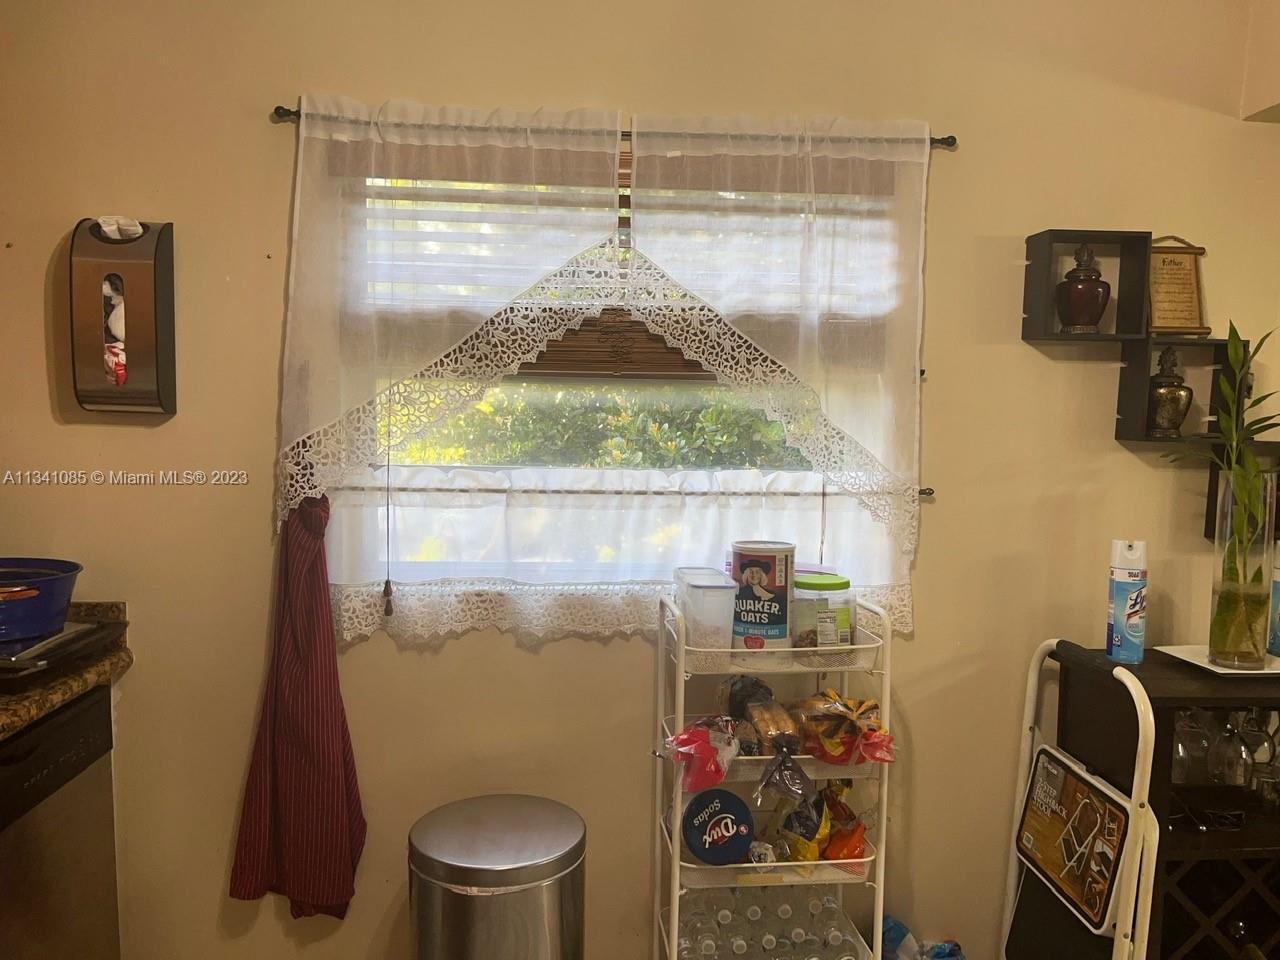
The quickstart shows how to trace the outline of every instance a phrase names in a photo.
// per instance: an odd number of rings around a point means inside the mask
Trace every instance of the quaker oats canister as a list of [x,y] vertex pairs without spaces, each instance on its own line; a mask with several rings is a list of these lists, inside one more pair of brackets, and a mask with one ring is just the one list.
[[733,648],[755,650],[790,647],[790,614],[794,588],[794,544],[769,541],[739,541],[732,544],[732,575],[738,586],[734,603],[733,630]]

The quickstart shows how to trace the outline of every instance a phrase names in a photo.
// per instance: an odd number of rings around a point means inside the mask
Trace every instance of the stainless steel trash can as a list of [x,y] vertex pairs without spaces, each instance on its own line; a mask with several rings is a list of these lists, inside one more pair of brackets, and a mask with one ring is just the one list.
[[471,798],[439,807],[416,822],[409,832],[410,899],[415,960],[583,960],[586,824],[571,808],[549,799],[519,795],[496,795]]

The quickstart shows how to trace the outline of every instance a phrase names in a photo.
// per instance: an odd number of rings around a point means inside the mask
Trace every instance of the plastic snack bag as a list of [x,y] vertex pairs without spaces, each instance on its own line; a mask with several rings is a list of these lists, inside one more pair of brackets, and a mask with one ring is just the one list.
[[798,720],[805,750],[827,763],[840,764],[862,763],[867,761],[890,762],[894,759],[891,736],[881,728],[878,701],[843,698],[832,688],[798,702],[792,708]]
[[772,689],[762,681],[755,677],[744,675],[738,675],[726,679],[719,687],[718,696],[720,712],[738,720],[748,719],[747,706],[752,703],[763,703],[774,699]]
[[856,763],[872,762],[892,763],[896,758],[896,750],[892,735],[885,731],[876,730],[864,733],[859,742]]
[[847,803],[845,797],[848,791],[849,782],[833,781],[822,792],[823,801],[830,817],[833,831],[844,829],[851,829],[858,824],[858,816]]
[[667,753],[683,767],[682,784],[686,792],[695,793],[714,787],[722,783],[733,760],[738,755],[739,747],[732,720],[725,717],[714,717],[696,721],[666,740]]
[[849,828],[833,829],[830,839],[822,854],[822,860],[858,860],[863,858],[866,853],[865,824],[857,823],[855,827]]
[[759,735],[750,721],[743,720],[736,723],[734,731],[739,743],[739,755],[753,757],[773,755],[774,751],[772,745],[762,741]]
[[756,804],[761,807],[767,799],[773,800],[775,809],[788,811],[802,804],[812,804],[818,795],[818,791],[809,777],[787,752],[782,751],[765,768],[759,784],[753,794]]
[[806,751],[828,763],[845,764],[854,761],[857,743],[865,728],[859,718],[864,702],[844,699],[833,690],[826,691],[798,702],[793,707],[801,728]]
[[780,835],[790,846],[793,860],[805,862],[818,861],[829,840],[831,827],[830,817],[820,796],[815,802],[800,804],[786,817],[780,830]]
[[767,864],[776,862],[778,858],[776,848],[767,842],[763,841],[756,841],[751,844],[749,856],[751,862],[759,864]]

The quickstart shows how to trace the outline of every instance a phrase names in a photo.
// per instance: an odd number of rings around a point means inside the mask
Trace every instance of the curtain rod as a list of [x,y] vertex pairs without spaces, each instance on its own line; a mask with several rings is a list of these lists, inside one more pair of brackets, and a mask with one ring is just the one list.
[[[585,495],[638,496],[722,497],[727,498],[756,497],[797,497],[824,498],[828,496],[828,491],[782,491],[778,492],[706,490],[688,491],[668,490],[584,489],[500,488],[466,488],[433,487],[354,485],[335,485],[328,488],[340,492],[372,493],[383,494],[387,492],[432,494],[449,493],[499,495],[536,495],[579,496]],[[919,487],[918,492],[920,497],[932,498],[935,494],[933,487]],[[842,495],[842,491],[838,489],[830,491],[830,496]]]
[[[301,110],[277,104],[270,115],[275,122],[287,122],[298,121],[301,117]],[[930,147],[953,149],[959,144],[955,135],[948,135],[941,137],[930,137]],[[895,143],[913,142],[912,138],[831,138],[837,142],[857,142],[861,139]],[[321,119],[332,121],[351,120],[356,119],[337,116],[321,116]],[[414,124],[396,123],[392,126],[423,127],[435,126],[427,124]],[[632,132],[624,130],[621,134],[622,139],[630,141]],[[690,134],[695,137],[701,134]]]

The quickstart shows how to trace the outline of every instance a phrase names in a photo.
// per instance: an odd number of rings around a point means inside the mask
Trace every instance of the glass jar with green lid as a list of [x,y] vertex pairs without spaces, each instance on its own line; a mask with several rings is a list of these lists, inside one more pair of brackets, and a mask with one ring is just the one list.
[[831,647],[848,646],[854,643],[855,618],[850,580],[839,574],[798,572],[794,579],[795,595],[792,615],[795,647]]

